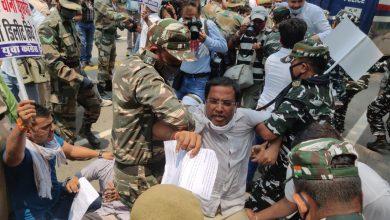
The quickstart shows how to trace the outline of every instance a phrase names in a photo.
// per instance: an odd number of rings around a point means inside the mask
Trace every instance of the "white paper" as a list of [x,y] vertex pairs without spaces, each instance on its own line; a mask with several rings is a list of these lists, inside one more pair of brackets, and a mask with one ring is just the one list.
[[68,220],[81,220],[84,215],[89,207],[99,196],[99,195],[92,185],[89,183],[90,182],[83,177],[79,179],[79,184],[80,186],[79,191],[75,197],[72,204],[69,215]]
[[371,39],[362,32],[353,22],[348,19],[343,19],[343,21],[324,39],[324,43],[328,46],[330,51],[330,55],[334,61],[342,67],[347,73],[350,76],[355,80],[357,80],[369,70],[383,55],[381,52],[371,40]]
[[165,170],[164,175],[162,180],[162,184],[173,184],[186,189],[196,194],[205,200],[209,200],[213,189],[218,169],[218,160],[214,151],[210,149],[201,148],[200,152],[194,158],[190,158],[190,154],[187,152],[182,150],[177,153],[175,151],[176,141],[165,141],[164,144],[166,160]]
[[161,7],[162,0],[143,0],[143,3],[150,9],[155,12],[159,12],[159,11]]

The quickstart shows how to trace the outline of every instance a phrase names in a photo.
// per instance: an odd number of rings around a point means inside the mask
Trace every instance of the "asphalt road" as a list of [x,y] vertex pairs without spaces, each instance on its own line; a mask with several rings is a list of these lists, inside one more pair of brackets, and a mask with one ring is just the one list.
[[[371,75],[369,88],[359,93],[354,97],[349,106],[346,119],[344,137],[356,144],[360,156],[360,160],[368,164],[372,167],[388,181],[390,182],[390,156],[390,152],[380,154],[371,151],[365,148],[366,143],[375,140],[374,136],[371,134],[367,123],[366,114],[367,107],[372,100],[374,100],[378,92],[380,81],[384,74],[377,73]],[[97,123],[94,124],[92,128],[94,133],[100,137],[102,141],[102,147],[109,149],[111,148],[110,144],[112,120],[112,106],[102,108],[100,117]],[[60,180],[72,175],[86,165],[91,161],[72,161],[66,166],[59,168],[58,172],[58,176]],[[126,32],[123,31],[118,33],[122,36],[117,41],[117,65],[126,58]],[[91,78],[95,79],[97,66],[96,65],[91,67],[86,68],[87,73]],[[97,64],[97,51],[95,46],[93,52],[93,61]],[[83,111],[80,106],[78,116],[78,124],[81,125],[81,116]],[[75,143],[81,145],[88,146],[86,140],[82,139]],[[98,186],[95,181],[94,186]]]

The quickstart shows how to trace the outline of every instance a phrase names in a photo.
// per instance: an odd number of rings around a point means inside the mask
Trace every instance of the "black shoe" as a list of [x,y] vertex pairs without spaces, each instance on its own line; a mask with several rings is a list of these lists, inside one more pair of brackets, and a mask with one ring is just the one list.
[[105,91],[112,91],[112,81],[110,80],[106,80],[105,83]]
[[80,136],[86,138],[91,146],[96,149],[98,149],[99,148],[101,143],[99,139],[89,130],[85,130],[84,132],[80,134]]
[[101,98],[107,100],[112,100],[112,95],[108,94],[106,91],[104,86],[99,84],[96,86],[98,87],[98,91],[100,95]]
[[390,150],[390,145],[387,141],[386,139],[381,138],[377,138],[377,140],[376,141],[367,143],[367,148],[374,151],[379,152],[381,150]]

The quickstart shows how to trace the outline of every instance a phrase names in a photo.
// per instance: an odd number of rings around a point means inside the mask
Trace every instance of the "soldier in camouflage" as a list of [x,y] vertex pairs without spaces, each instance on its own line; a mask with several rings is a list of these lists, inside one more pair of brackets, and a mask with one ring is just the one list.
[[121,198],[122,202],[131,208],[136,198],[147,189],[160,182],[164,167],[164,154],[162,148],[152,141],[152,136],[160,140],[177,139],[179,146],[186,149],[194,148],[199,151],[200,141],[194,142],[195,138],[200,138],[194,133],[183,131],[173,133],[178,130],[194,130],[194,121],[185,107],[178,101],[173,90],[161,76],[173,71],[177,71],[183,61],[192,61],[196,58],[189,48],[190,32],[186,26],[173,19],[162,19],[148,32],[148,40],[147,47],[141,56],[133,56],[119,67],[113,78],[113,101],[114,119],[112,133],[112,143],[115,157],[114,178],[114,184]]
[[[368,74],[363,75],[359,80],[355,81],[347,74],[341,66],[337,65],[329,74],[333,89],[335,90],[336,98],[338,100],[335,101],[336,109],[334,119],[334,124],[336,129],[342,134],[344,130],[344,125],[346,113],[350,102],[355,95],[361,91],[368,88],[369,78]],[[337,14],[333,19],[332,28],[334,28],[344,19],[350,19],[354,24],[358,26],[360,22],[359,17],[355,14],[349,11],[341,10]],[[334,62],[332,59],[327,66],[330,67]]]
[[[385,149],[390,150],[390,144],[386,138],[386,129],[382,118],[390,113],[390,81],[389,76],[390,63],[390,59],[387,60],[387,65],[385,78],[384,87],[382,91],[380,91],[379,96],[368,106],[367,113],[367,119],[370,126],[371,132],[377,139],[373,142],[367,143],[367,148],[376,151]],[[386,121],[387,130],[388,135],[390,131],[390,116]]]
[[272,113],[270,119],[260,125],[260,132],[263,139],[271,143],[264,151],[260,151],[257,156],[261,155],[273,159],[264,164],[260,171],[262,175],[260,179],[255,182],[252,194],[245,204],[246,208],[252,209],[255,212],[265,209],[277,201],[284,197],[284,183],[288,162],[287,155],[291,147],[291,143],[298,132],[303,130],[310,124],[315,121],[323,122],[325,121],[330,122],[333,116],[333,98],[329,89],[329,80],[327,75],[323,75],[329,56],[328,47],[310,40],[304,40],[296,43],[290,55],[282,59],[283,62],[291,62],[290,70],[293,81],[290,86],[286,87],[274,100],[275,104],[275,109]]
[[86,75],[81,73],[80,62],[80,43],[74,23],[72,19],[81,8],[77,0],[57,0],[56,8],[52,8],[50,15],[44,19],[38,30],[39,35],[42,46],[44,57],[51,79],[51,86],[52,88],[50,100],[57,127],[56,132],[66,141],[73,144],[76,139],[76,104],[78,103],[83,106],[85,110],[82,129],[81,128],[80,135],[87,138],[89,142],[93,147],[98,148],[101,142],[92,134],[91,129],[92,124],[96,122],[100,114],[100,102],[96,94],[93,90],[93,83]]
[[330,138],[321,138],[303,142],[293,148],[288,156],[292,167],[295,190],[293,198],[297,206],[302,219],[355,220],[363,220],[362,209],[362,193],[361,182],[355,162],[358,156],[354,148],[350,143]]
[[100,94],[102,98],[107,99],[112,99],[105,91],[107,90],[111,90],[111,83],[113,74],[112,72],[114,68],[115,64],[116,54],[116,50],[115,37],[117,28],[122,30],[126,27],[130,28],[132,24],[130,23],[128,15],[124,13],[120,13],[115,11],[114,6],[112,0],[94,0],[95,25],[96,29],[94,36],[95,44],[98,49],[98,89]]

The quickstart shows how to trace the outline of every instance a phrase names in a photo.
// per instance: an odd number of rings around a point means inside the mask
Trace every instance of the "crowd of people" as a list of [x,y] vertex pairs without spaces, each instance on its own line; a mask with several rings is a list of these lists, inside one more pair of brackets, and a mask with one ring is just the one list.
[[[2,158],[0,180],[5,186],[0,191],[0,219],[68,219],[70,208],[79,188],[79,179],[83,177],[90,181],[99,180],[99,196],[90,206],[82,219],[126,219],[139,220],[192,219],[237,220],[286,219],[365,219],[386,220],[390,215],[390,186],[378,173],[360,161],[354,146],[343,139],[344,123],[348,105],[355,95],[368,87],[369,73],[354,81],[339,65],[327,72],[334,62],[330,56],[329,49],[322,41],[346,18],[359,26],[359,18],[354,13],[342,10],[331,18],[319,7],[304,0],[256,0],[162,1],[160,8],[150,7],[135,0],[120,2],[113,0],[28,0],[44,56],[16,58],[30,100],[22,100],[19,96],[19,87],[10,59],[2,60],[0,83],[0,147]],[[218,170],[211,197],[209,201],[176,186],[159,185],[164,173],[165,158],[163,140],[177,140],[177,150],[187,150],[192,158],[203,148],[212,149],[218,158]],[[383,118],[390,110],[389,59],[373,66],[369,72],[383,70],[385,74],[378,97],[368,106],[367,119],[376,141],[367,144],[367,149],[383,153],[390,149],[386,136],[390,129],[390,119],[387,120],[387,132]],[[99,138],[92,133],[92,126],[99,119],[101,108],[113,105],[112,149],[104,149]],[[56,165],[66,166],[68,160],[82,160],[98,158],[75,174],[61,181],[57,177]],[[127,31],[126,59],[116,66],[116,42],[118,29]],[[98,51],[97,80],[92,80],[87,73],[87,66],[93,66],[92,51],[94,42]],[[77,105],[84,107],[81,130],[76,130]],[[88,141],[89,147],[75,146],[78,135]],[[255,171],[259,177],[254,181]]]

